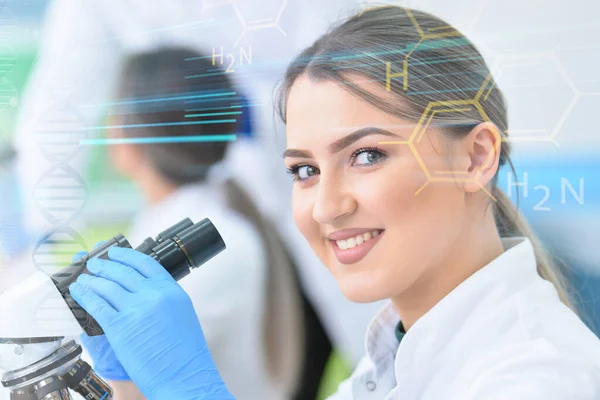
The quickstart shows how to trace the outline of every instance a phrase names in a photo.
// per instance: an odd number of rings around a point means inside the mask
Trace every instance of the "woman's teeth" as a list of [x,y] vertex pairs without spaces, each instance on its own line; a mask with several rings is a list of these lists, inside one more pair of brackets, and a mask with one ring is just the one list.
[[369,240],[378,236],[382,232],[378,230],[361,234],[354,237],[343,240],[337,240],[336,243],[340,249],[345,250],[353,248]]

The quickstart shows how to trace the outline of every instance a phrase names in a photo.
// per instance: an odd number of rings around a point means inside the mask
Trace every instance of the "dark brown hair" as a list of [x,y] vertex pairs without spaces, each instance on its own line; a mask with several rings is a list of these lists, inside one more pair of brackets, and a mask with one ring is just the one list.
[[[239,126],[231,105],[238,100],[232,87],[232,83],[224,71],[213,65],[210,57],[185,48],[164,48],[131,56],[126,62],[120,78],[117,106],[111,111],[117,116],[118,125],[128,127],[120,129],[124,136],[130,138],[160,138],[175,137],[234,134]],[[227,141],[193,142],[159,142],[155,144],[140,144],[153,165],[164,178],[177,185],[195,182],[205,178],[207,170],[215,163],[223,159],[227,146]]]

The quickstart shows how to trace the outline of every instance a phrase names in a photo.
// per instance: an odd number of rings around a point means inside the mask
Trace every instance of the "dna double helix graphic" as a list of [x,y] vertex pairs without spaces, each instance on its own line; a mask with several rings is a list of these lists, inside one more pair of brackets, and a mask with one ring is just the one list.
[[70,262],[70,258],[76,253],[87,248],[83,237],[69,225],[82,213],[88,198],[88,189],[84,180],[70,164],[79,151],[79,141],[85,137],[85,119],[79,114],[68,93],[56,92],[60,98],[39,118],[35,132],[36,144],[45,158],[52,165],[40,178],[33,191],[34,202],[44,219],[50,223],[51,228],[36,245],[33,254],[33,259],[37,268],[51,274],[61,269]]
[[[50,163],[50,167],[42,174],[33,191],[34,202],[41,215],[51,226],[49,230],[36,244],[32,254],[34,266],[47,274],[52,275],[71,263],[71,259],[77,252],[88,249],[84,239],[71,225],[84,209],[88,198],[88,189],[84,180],[70,163],[76,160],[80,147],[79,143],[85,136],[86,121],[78,111],[68,88],[61,88],[52,92],[56,100],[39,118],[35,131],[35,142],[44,158]],[[45,303],[37,308],[36,317],[46,325],[53,323],[52,310],[56,305]],[[92,318],[86,313],[81,313],[76,317],[82,326],[89,324]],[[69,306],[77,307],[76,303]],[[74,301],[68,297],[67,301]]]
[[[68,88],[68,77],[58,80],[63,87],[55,86],[56,100],[43,114],[37,123],[35,135],[36,140],[30,146],[38,146],[45,159],[51,163],[50,168],[42,175],[33,192],[34,201],[43,218],[50,223],[50,228],[36,244],[33,256],[34,265],[46,273],[51,273],[64,266],[64,259],[85,248],[85,243],[79,234],[67,225],[84,207],[87,197],[87,189],[83,180],[69,164],[69,160],[76,156],[85,120],[78,114],[75,106],[71,104],[69,94],[73,88]],[[7,0],[0,0],[0,112],[19,106],[19,94],[9,78],[19,63],[18,55],[14,47],[15,39],[19,34],[18,24],[11,11]],[[22,222],[18,217],[18,206],[11,207],[22,199],[10,198],[9,211],[3,213],[0,223],[0,233],[2,237],[2,254],[10,255],[23,245],[11,242],[12,238],[16,241],[22,241]],[[5,194],[8,197],[12,196],[17,186],[14,182],[8,180],[12,171],[3,171],[6,175],[0,188],[5,187],[11,191]]]
[[[56,100],[39,119],[33,141],[30,145],[39,147],[45,159],[50,162],[50,168],[42,175],[33,192],[35,203],[44,219],[49,222],[50,228],[36,244],[32,256],[34,266],[46,273],[52,273],[68,264],[64,260],[69,260],[76,252],[86,248],[83,238],[68,225],[84,207],[87,197],[87,189],[83,180],[69,164],[78,151],[79,141],[83,133],[84,121],[69,100],[68,91],[57,87]],[[8,266],[12,261],[12,257],[17,255],[29,245],[30,236],[25,232],[21,215],[21,207],[22,199],[19,195],[18,185],[13,163],[15,155],[11,146],[5,144],[0,150],[0,194],[2,198],[0,213],[0,254]],[[20,61],[16,45],[19,35],[23,35],[10,8],[10,1],[0,0],[0,115],[4,122],[14,114],[19,104],[19,94],[12,81],[13,74]],[[35,311],[35,318],[43,322],[43,326],[49,329],[63,327],[65,315],[60,312],[64,306],[59,299],[42,300]]]

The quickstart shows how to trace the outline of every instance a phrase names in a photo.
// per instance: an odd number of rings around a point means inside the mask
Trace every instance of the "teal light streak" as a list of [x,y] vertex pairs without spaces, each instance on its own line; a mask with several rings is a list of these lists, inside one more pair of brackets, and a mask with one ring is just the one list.
[[153,144],[176,143],[189,143],[212,142],[216,142],[235,141],[238,137],[234,134],[228,134],[224,135],[212,135],[190,136],[177,136],[157,137],[135,138],[108,138],[86,139],[80,140],[79,144],[84,146],[95,145],[108,145],[131,144]]
[[213,110],[221,110],[236,109],[240,109],[244,107],[260,107],[264,104],[260,103],[250,103],[252,104],[241,105],[237,105],[222,107],[197,108],[185,109],[185,112],[208,111]]
[[179,122],[161,123],[141,124],[119,125],[112,125],[100,126],[86,127],[80,129],[82,130],[94,130],[117,129],[139,128],[156,127],[171,126],[194,125],[204,125],[208,124],[229,123],[236,122],[236,119],[225,119],[221,120],[199,121]]
[[209,76],[213,76],[224,75],[228,73],[229,72],[224,71],[222,72],[216,72],[200,74],[192,75],[185,76],[185,79],[191,79],[205,77]]
[[460,88],[456,89],[440,90],[423,91],[417,92],[409,92],[405,93],[409,96],[414,95],[426,94],[443,93],[448,93],[468,91],[475,91],[480,89],[480,87],[472,87],[470,88]]
[[373,57],[392,54],[407,53],[414,49],[418,45],[415,51],[427,50],[459,46],[461,45],[468,44],[468,40],[465,38],[447,38],[445,39],[428,41],[419,43],[417,42],[408,44],[403,48],[391,50],[369,53],[334,56],[330,58],[335,61],[349,59],[359,59],[363,57]]
[[[223,97],[232,96],[236,95],[236,92],[224,92],[222,93],[216,93],[196,95],[179,96],[169,97],[156,98],[152,99],[128,100],[106,103],[105,103],[100,106],[112,106],[129,104],[133,104],[146,103],[167,101],[184,100],[197,99],[206,98]],[[99,105],[84,105],[84,107],[94,107]]]
[[205,55],[207,56],[190,57],[184,59],[184,61],[191,61],[203,59],[209,59],[213,57],[212,55]]
[[[463,57],[459,58],[449,57],[432,60],[425,60],[413,61],[409,60],[409,66],[422,65],[430,65],[442,63],[473,60],[481,59],[483,57],[477,56],[471,57]],[[373,62],[360,64],[355,64],[347,66],[337,67],[332,68],[335,70],[340,70],[356,68],[365,67],[378,66],[382,66],[382,61],[378,60]]]
[[236,111],[232,112],[225,112],[209,113],[191,114],[187,114],[186,113],[185,118],[199,117],[207,116],[206,117],[210,116],[214,116],[233,115],[241,115],[243,111]]
[[238,108],[238,109],[243,107],[240,105],[232,105],[234,106],[216,107],[201,108],[189,109],[185,109],[185,112],[206,111],[213,110],[221,110]]

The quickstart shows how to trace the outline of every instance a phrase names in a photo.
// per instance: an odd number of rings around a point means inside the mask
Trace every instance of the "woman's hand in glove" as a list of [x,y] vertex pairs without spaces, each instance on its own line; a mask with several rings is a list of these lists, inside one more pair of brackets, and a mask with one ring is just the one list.
[[233,399],[218,372],[208,348],[194,308],[188,295],[159,263],[151,257],[131,249],[115,247],[108,251],[109,260],[95,258],[89,261],[87,267],[94,276],[82,274],[70,287],[71,296],[100,324],[114,352],[129,376],[149,400]]
[[[105,379],[114,381],[121,380],[131,380],[114,353],[105,335],[94,336],[90,337],[85,332],[80,335],[81,341],[93,360],[94,370]],[[87,254],[87,252],[83,251],[76,254],[72,260],[73,262]],[[105,242],[102,240],[93,247],[96,248]]]

